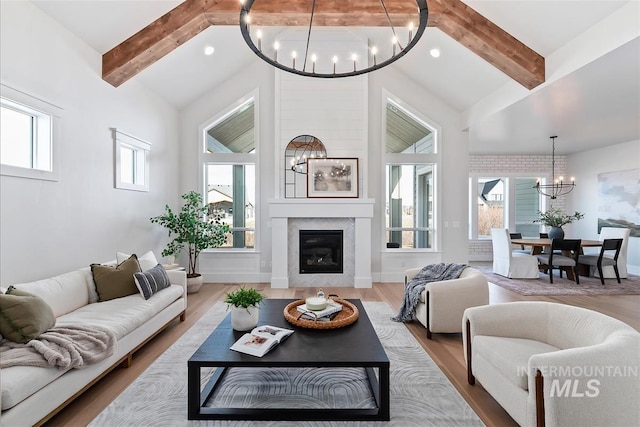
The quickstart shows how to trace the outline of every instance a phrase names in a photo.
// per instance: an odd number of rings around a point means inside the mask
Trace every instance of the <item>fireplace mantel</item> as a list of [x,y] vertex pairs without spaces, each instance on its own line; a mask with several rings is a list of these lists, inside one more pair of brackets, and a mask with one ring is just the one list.
[[355,264],[353,282],[353,286],[357,288],[368,288],[372,287],[371,262],[371,223],[375,199],[273,199],[269,201],[269,216],[271,221],[272,237],[272,271],[271,284],[272,288],[289,288],[288,268],[289,258],[288,253],[289,249],[287,244],[282,244],[288,240],[288,223],[290,218],[353,218],[355,225]]

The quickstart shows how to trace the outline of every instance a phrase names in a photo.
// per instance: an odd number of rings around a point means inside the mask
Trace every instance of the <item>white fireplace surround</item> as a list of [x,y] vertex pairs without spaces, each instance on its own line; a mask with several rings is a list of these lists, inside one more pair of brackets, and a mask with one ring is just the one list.
[[[306,286],[299,277],[290,277],[290,271],[298,270],[298,265],[292,266],[291,262],[297,262],[297,254],[289,253],[294,250],[288,242],[297,240],[297,234],[301,224],[305,223],[304,219],[316,220],[321,219],[351,219],[353,224],[353,257],[345,257],[345,262],[351,258],[354,265],[350,266],[345,265],[345,272],[351,272],[346,277],[351,283],[342,283],[339,277],[335,283],[325,283],[329,286],[333,285],[352,286],[358,288],[372,288],[371,259],[371,223],[375,200],[371,199],[274,199],[269,201],[269,211],[272,233],[272,267],[271,288],[287,288],[291,286]],[[314,221],[309,221],[310,227],[314,227]],[[289,236],[289,232],[295,232],[296,236]],[[313,282],[306,284],[316,286]],[[290,227],[290,219],[294,226]],[[344,274],[341,280],[346,280]],[[345,235],[345,249],[347,244]]]

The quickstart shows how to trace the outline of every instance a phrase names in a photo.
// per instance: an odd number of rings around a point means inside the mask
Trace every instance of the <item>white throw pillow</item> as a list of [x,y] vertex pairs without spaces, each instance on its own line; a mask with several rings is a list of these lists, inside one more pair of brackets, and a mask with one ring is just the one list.
[[[159,264],[153,252],[149,251],[143,255],[137,257],[142,272],[150,269]],[[117,263],[119,264],[128,259],[132,255],[124,253],[117,252]]]

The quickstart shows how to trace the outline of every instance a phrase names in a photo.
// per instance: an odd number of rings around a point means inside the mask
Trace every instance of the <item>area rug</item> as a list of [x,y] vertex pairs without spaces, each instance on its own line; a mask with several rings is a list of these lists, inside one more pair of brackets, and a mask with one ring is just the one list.
[[605,279],[605,286],[602,285],[599,278],[580,276],[580,285],[568,279],[564,276],[560,278],[557,270],[554,270],[554,284],[549,283],[549,275],[541,272],[538,279],[510,279],[493,273],[491,264],[486,265],[473,265],[473,267],[483,272],[489,282],[524,296],[547,296],[570,295],[640,295],[640,276],[629,275],[627,279],[622,279],[619,285],[616,279]]
[[[447,379],[404,325],[390,320],[394,313],[389,305],[383,302],[363,302],[364,306],[391,362],[390,372],[391,422],[356,422],[214,421],[187,421],[187,360],[227,313],[224,304],[219,302],[163,354],[97,417],[92,421],[91,426],[169,426],[173,427],[184,426],[344,426],[483,426],[481,421]],[[366,387],[360,387],[358,370],[342,373],[352,379],[351,386],[334,388],[328,393],[334,402],[360,403],[365,407],[369,405]],[[259,400],[264,404],[269,398],[269,391],[249,386],[256,379],[241,375],[237,382],[229,386],[225,396],[218,396],[222,399],[253,399],[257,396],[264,396]],[[307,405],[315,400],[323,405],[332,403],[294,393],[290,398],[296,405]],[[274,372],[267,374],[279,376],[272,388],[277,389],[286,381],[285,375],[299,375],[294,373],[283,373]],[[310,377],[319,377],[311,372]],[[321,381],[329,380],[324,376]],[[333,387],[316,387],[329,389]]]

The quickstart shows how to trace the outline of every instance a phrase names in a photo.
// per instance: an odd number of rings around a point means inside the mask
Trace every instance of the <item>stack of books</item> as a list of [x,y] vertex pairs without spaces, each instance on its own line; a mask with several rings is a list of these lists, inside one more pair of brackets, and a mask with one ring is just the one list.
[[301,318],[309,320],[324,321],[330,321],[343,309],[342,305],[334,301],[329,300],[326,308],[322,310],[308,310],[305,303],[297,306],[297,310],[302,313]]

